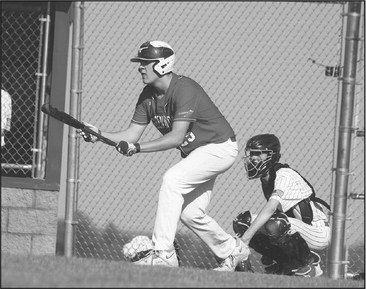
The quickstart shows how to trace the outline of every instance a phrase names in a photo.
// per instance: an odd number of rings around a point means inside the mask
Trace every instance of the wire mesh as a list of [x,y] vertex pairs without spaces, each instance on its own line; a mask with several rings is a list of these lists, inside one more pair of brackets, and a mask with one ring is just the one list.
[[[237,135],[240,153],[233,167],[217,179],[208,213],[228,232],[232,233],[232,219],[239,213],[248,209],[255,213],[260,209],[264,201],[259,182],[247,180],[241,159],[246,140],[255,134],[268,132],[276,134],[282,142],[282,161],[288,163],[310,181],[321,198],[332,204],[332,189],[340,79],[342,72],[342,40],[344,36],[344,2],[85,2],[84,31],[82,119],[106,131],[117,131],[126,128],[131,118],[142,84],[135,64],[128,61],[136,55],[138,47],[147,40],[161,40],[167,42],[174,48],[177,58],[175,72],[192,78],[201,84],[232,125]],[[124,158],[116,151],[100,143],[92,145],[82,142],[80,160],[80,187],[78,199],[78,222],[75,249],[76,256],[117,260],[125,260],[121,248],[136,235],[152,235],[158,194],[162,176],[166,170],[180,159],[179,152],[173,150]],[[2,85],[13,98],[13,121],[8,143],[2,150],[2,175],[18,175],[30,177],[37,100],[38,82],[35,71],[39,71],[41,29],[39,12],[2,11]],[[358,272],[364,267],[364,201],[360,196],[364,195],[364,115],[364,46],[360,45],[358,66],[358,84],[356,92],[355,127],[352,156],[353,175],[350,181],[347,230],[348,272]],[[216,266],[215,258],[205,245],[183,225],[179,224],[176,239],[180,249],[182,266],[209,268]],[[160,135],[151,125],[143,137],[142,142],[155,138]],[[256,270],[262,270],[258,255],[252,254],[253,264]],[[322,258],[326,262],[326,252],[321,252]],[[364,36],[364,21],[361,29]]]
[[[282,142],[282,160],[301,172],[315,186],[318,196],[331,203],[332,169],[334,161],[334,149],[342,50],[344,3],[288,2],[126,2],[85,2],[84,38],[85,42],[84,61],[82,118],[105,131],[117,131],[126,128],[131,118],[138,94],[142,88],[136,65],[128,61],[146,40],[161,40],[169,43],[176,52],[176,73],[191,77],[201,84],[233,126],[239,143],[240,155],[232,168],[217,179],[208,213],[228,232],[232,232],[232,219],[243,210],[259,211],[264,201],[259,184],[246,179],[241,157],[246,140],[254,134],[269,132],[276,134]],[[82,143],[80,163],[81,182],[79,195],[78,226],[76,253],[80,256],[124,260],[121,247],[137,235],[151,236],[162,174],[179,159],[179,153],[173,150],[124,158],[108,146]],[[180,224],[176,236],[180,249],[183,266],[211,268],[217,265],[214,257],[193,233]],[[350,263],[347,270],[358,271],[364,263],[364,248],[357,245],[363,238],[363,202],[349,202],[354,220],[349,224],[348,235]],[[363,168],[352,182],[354,189],[363,190],[364,172]],[[159,135],[151,125],[141,142],[155,138]],[[253,253],[254,266],[262,271],[258,257]],[[358,118],[365,114],[361,102],[358,106]],[[364,159],[355,157],[362,166]],[[326,262],[326,251],[320,253]]]
[[5,136],[5,144],[2,148],[2,176],[31,178],[33,177],[32,170],[35,168],[34,153],[37,148],[37,136],[40,132],[36,128],[38,113],[38,95],[40,84],[40,71],[42,63],[40,59],[42,54],[43,24],[40,20],[43,16],[42,12],[36,11],[26,11],[2,10],[2,28],[1,32],[2,46],[1,56],[2,60],[2,64],[1,68],[2,72],[2,88],[10,94],[12,101],[11,127],[9,132]]

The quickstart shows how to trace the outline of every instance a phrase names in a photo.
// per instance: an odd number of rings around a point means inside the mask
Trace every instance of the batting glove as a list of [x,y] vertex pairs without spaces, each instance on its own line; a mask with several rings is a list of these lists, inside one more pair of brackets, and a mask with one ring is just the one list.
[[129,143],[125,141],[120,141],[116,147],[117,151],[122,154],[126,156],[131,156],[139,152],[140,152],[140,144],[136,143],[135,144]]
[[[84,141],[94,143],[98,141],[99,139],[99,138],[86,132],[82,130],[77,130],[77,131],[84,140]],[[84,122],[83,122],[85,126],[86,126],[92,130],[100,134],[101,134],[101,130],[94,126],[88,123]]]
[[233,221],[233,229],[237,237],[238,236],[240,239],[249,227],[251,225],[251,221],[252,219],[250,211],[246,211],[244,212],[239,214]]

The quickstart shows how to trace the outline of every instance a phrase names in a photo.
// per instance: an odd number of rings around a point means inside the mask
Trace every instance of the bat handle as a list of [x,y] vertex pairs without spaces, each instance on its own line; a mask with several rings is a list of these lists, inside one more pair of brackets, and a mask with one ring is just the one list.
[[111,146],[116,146],[117,144],[117,143],[103,136],[99,133],[98,133],[86,126],[82,129],[82,130],[97,137],[98,139],[99,140]]

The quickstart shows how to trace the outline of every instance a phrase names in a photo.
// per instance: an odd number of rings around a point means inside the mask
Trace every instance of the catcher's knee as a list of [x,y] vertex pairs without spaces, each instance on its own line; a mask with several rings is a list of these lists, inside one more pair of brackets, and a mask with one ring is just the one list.
[[286,215],[282,212],[279,212],[279,211],[272,215],[272,217],[265,223],[264,228],[265,234],[271,238],[272,240],[276,242],[276,243],[281,241],[285,236],[289,234],[290,229],[291,225]]

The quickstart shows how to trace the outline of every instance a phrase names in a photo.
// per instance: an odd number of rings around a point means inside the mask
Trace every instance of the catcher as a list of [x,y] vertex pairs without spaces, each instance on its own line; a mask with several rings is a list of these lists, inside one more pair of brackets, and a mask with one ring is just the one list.
[[315,191],[308,181],[297,172],[286,164],[279,163],[280,155],[280,141],[274,134],[261,134],[250,138],[246,144],[244,162],[247,176],[250,180],[260,178],[264,195],[267,201],[258,215],[252,215],[249,210],[239,214],[233,221],[233,228],[235,233],[246,244],[262,255],[261,261],[265,267],[265,273],[301,276],[306,277],[317,277],[323,274],[320,264],[321,260],[320,256],[312,250],[322,250],[328,247],[330,240],[330,230],[327,217],[323,210],[322,206],[330,210],[329,204],[315,196]]

